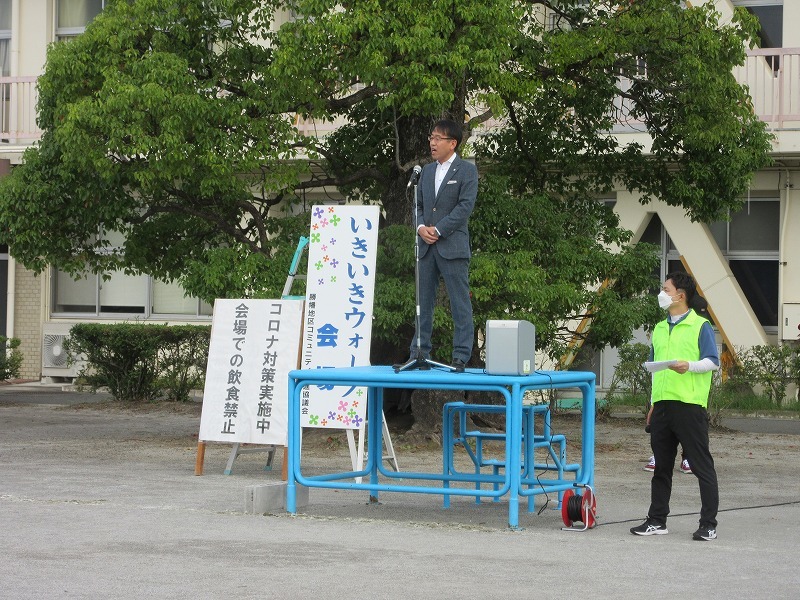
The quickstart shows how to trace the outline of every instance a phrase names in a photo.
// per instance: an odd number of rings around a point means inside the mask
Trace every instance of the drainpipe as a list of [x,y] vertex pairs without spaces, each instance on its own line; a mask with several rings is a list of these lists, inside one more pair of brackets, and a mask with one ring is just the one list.
[[[19,75],[20,29],[20,10],[21,0],[12,0],[10,54],[10,76],[15,77]],[[14,316],[15,310],[16,280],[16,262],[12,257],[9,249],[7,284],[7,303],[6,336],[9,340],[15,336],[15,321]],[[0,159],[0,177],[5,177],[10,173],[11,167],[9,159]]]
[[15,333],[14,323],[15,301],[15,275],[16,263],[9,253],[8,265],[7,288],[8,286],[7,299],[6,337],[8,339],[13,338]]
[[[15,305],[14,301],[15,293],[15,262],[12,258],[9,250],[7,282],[7,310],[6,329],[5,336],[10,339],[14,336],[14,315]],[[0,179],[10,174],[11,166],[10,159],[0,159]]]
[[11,27],[10,56],[10,76],[15,77],[19,75],[20,32],[20,10],[21,0],[12,0]]
[[786,251],[786,246],[789,228],[789,222],[790,204],[794,198],[793,192],[794,188],[791,172],[786,167],[785,172],[786,181],[780,190],[783,200],[783,208],[782,221],[780,226],[779,241],[779,302],[778,345],[783,345],[787,342],[783,338],[782,329],[784,306],[786,303],[784,297],[784,280],[787,262]]

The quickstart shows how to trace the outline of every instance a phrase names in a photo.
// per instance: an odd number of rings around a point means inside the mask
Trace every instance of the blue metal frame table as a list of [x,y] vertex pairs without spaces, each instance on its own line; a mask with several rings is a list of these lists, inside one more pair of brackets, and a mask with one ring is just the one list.
[[[289,373],[288,458],[288,474],[286,508],[289,513],[296,514],[296,484],[309,487],[364,490],[369,491],[371,501],[376,501],[380,491],[471,496],[499,497],[509,494],[508,525],[517,529],[519,520],[519,497],[538,493],[556,492],[577,486],[594,486],[595,409],[595,374],[590,372],[566,371],[538,371],[529,375],[490,375],[481,370],[467,369],[462,374],[434,369],[425,371],[417,370],[396,372],[389,366],[294,370]],[[373,416],[382,414],[384,388],[467,390],[496,392],[504,398],[506,422],[505,441],[505,470],[494,489],[481,490],[449,487],[451,482],[476,483],[489,476],[466,473],[443,473],[395,472],[384,469],[382,454],[382,420]],[[362,470],[307,476],[302,473],[301,456],[302,452],[301,395],[303,388],[313,386],[367,386],[367,446],[368,458]],[[579,388],[583,396],[581,462],[573,482],[560,482],[535,489],[530,487],[531,481],[524,481],[521,469],[522,435],[522,400],[525,392],[530,390]],[[442,485],[408,485],[400,482],[414,479],[427,482],[440,481]],[[353,481],[359,477],[364,479],[360,484]]]

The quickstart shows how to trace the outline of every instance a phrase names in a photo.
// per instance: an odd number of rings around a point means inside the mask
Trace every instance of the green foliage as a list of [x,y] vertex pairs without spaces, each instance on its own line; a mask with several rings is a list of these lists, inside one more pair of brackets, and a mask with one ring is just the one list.
[[[800,361],[796,347],[788,344],[781,346],[766,345],[736,350],[739,363],[726,372],[727,377],[723,382],[721,370],[714,371],[709,397],[708,408],[713,426],[719,425],[726,410],[758,411],[797,407],[786,402],[786,391],[789,382],[800,380]],[[649,405],[652,381],[650,374],[640,365],[649,357],[649,346],[642,344],[631,344],[620,348],[620,359],[606,395],[607,404],[604,410],[609,410],[613,404],[638,405]]]
[[[497,126],[471,145],[484,170],[511,176],[514,198],[547,196],[578,214],[587,199],[607,192],[614,182],[685,207],[692,218],[713,219],[738,205],[753,171],[766,163],[770,142],[764,126],[752,113],[749,97],[731,76],[757,26],[744,10],[724,24],[711,2],[685,9],[675,0],[573,3],[459,0],[443,5],[414,0],[340,2],[332,0],[115,0],[72,43],[51,45],[39,87],[39,121],[45,135],[0,187],[0,236],[24,265],[39,272],[51,264],[74,275],[120,269],[181,282],[187,291],[206,300],[229,295],[274,295],[273,262],[283,239],[280,218],[292,214],[308,190],[338,185],[349,197],[381,202],[388,225],[411,224],[404,184],[412,164],[430,160],[426,137],[432,121],[443,115],[470,115],[468,135],[479,132],[490,118]],[[653,137],[652,151],[634,143],[624,146],[608,133],[617,117],[630,120]],[[329,136],[305,136],[294,125],[299,115],[321,125],[335,121],[348,123]],[[271,25],[285,10],[296,16],[274,30]],[[557,15],[556,28],[545,27],[544,8]],[[122,234],[122,246],[108,240],[111,232]],[[621,113],[617,111],[621,90],[625,101]]]
[[[476,156],[483,180],[472,228],[475,253],[471,274],[477,324],[488,318],[519,318],[534,321],[540,346],[558,359],[581,317],[593,317],[588,346],[624,345],[633,329],[652,320],[656,304],[644,295],[656,257],[643,243],[632,248],[611,211],[599,202],[617,183],[684,208],[693,219],[714,219],[739,205],[753,171],[766,164],[771,138],[753,113],[747,92],[730,75],[755,32],[755,22],[742,11],[724,24],[711,2],[685,9],[675,0],[526,2],[458,0],[444,4],[418,0],[356,1],[312,0],[113,0],[74,42],[51,45],[39,87],[39,122],[45,134],[0,186],[0,239],[21,263],[39,273],[51,264],[77,277],[86,271],[144,273],[181,284],[189,293],[210,301],[217,297],[278,297],[300,233],[308,232],[305,217],[286,218],[306,208],[306,191],[322,194],[337,185],[348,198],[381,203],[385,219],[379,267],[375,336],[383,356],[405,346],[413,328],[413,257],[405,233],[412,220],[406,184],[411,166],[430,160],[427,134],[436,118],[470,114],[464,152]],[[608,133],[619,116],[652,136],[652,148],[622,143]],[[451,338],[445,304],[435,310],[436,346],[445,353]],[[346,122],[331,135],[306,136],[294,126],[298,118],[314,119],[315,126]],[[295,15],[275,30],[270,25],[283,10]],[[544,7],[557,14],[555,29],[545,25]]]
[[768,400],[754,393],[752,387],[742,380],[735,377],[728,377],[724,382],[721,378],[722,374],[721,370],[716,370],[713,375],[708,402],[708,412],[712,426],[720,426],[726,410],[742,410],[746,411],[775,408]]
[[[488,319],[522,319],[531,321],[537,327],[537,346],[555,362],[563,355],[579,321],[590,313],[594,323],[585,344],[592,347],[617,346],[629,341],[634,329],[654,323],[661,315],[649,290],[659,283],[651,273],[659,262],[655,248],[646,244],[625,247],[615,252],[607,248],[608,241],[625,239],[628,234],[617,227],[617,220],[610,208],[594,200],[577,205],[559,202],[548,196],[526,194],[518,197],[509,192],[507,179],[487,176],[480,181],[479,197],[470,225],[474,253],[470,273],[474,319],[479,330]],[[413,335],[415,311],[413,229],[394,225],[381,231],[373,339],[398,343],[404,352]],[[441,291],[434,313],[434,347],[441,356],[448,357],[452,340],[452,323],[446,294]],[[389,357],[373,351],[373,362],[386,362],[386,358],[401,360],[403,356],[393,355]],[[596,290],[606,280],[610,283],[600,295]]]
[[[412,228],[395,224],[381,230],[378,240],[378,246],[376,285],[372,339],[371,360],[373,364],[390,364],[404,360],[407,356],[407,350],[414,333],[416,304],[414,270],[414,245],[416,236]],[[441,310],[436,308],[433,319],[441,324]],[[441,341],[438,336],[433,343]]]
[[[202,255],[187,262],[185,274],[180,278],[182,284],[194,294],[210,302],[217,298],[231,297],[236,298],[280,298],[284,287],[294,254],[301,237],[309,235],[310,213],[302,213],[298,215],[270,219],[270,228],[274,234],[264,246],[270,253],[256,252],[242,244],[232,244],[220,247],[205,248]],[[302,296],[305,292],[304,280],[297,278],[289,293]],[[306,263],[302,260],[299,265],[299,274],[305,273]]]
[[[508,178],[486,176],[481,181],[478,202],[470,225],[474,254],[471,270],[471,282],[476,323],[481,324],[487,319],[522,319],[531,321],[536,326],[537,348],[544,349],[555,362],[565,353],[567,344],[575,337],[577,324],[586,316],[593,318],[591,332],[585,340],[589,347],[620,346],[629,340],[634,329],[654,323],[659,317],[658,309],[648,291],[659,283],[652,274],[659,261],[655,247],[647,244],[625,245],[615,251],[610,249],[611,244],[622,244],[631,234],[619,228],[617,218],[609,207],[595,200],[565,201],[550,195],[512,192]],[[607,286],[597,293],[603,283]]]
[[767,344],[737,350],[739,365],[734,369],[733,376],[734,380],[754,388],[762,388],[769,402],[779,408],[786,400],[786,390],[790,382],[800,380],[800,360],[798,356],[797,348],[790,344],[778,345],[771,345]]
[[[0,192],[4,238],[14,249],[15,257],[37,272],[52,264],[77,276],[87,270],[106,273],[118,268],[183,282],[188,291],[211,301],[225,283],[261,292],[259,281],[280,242],[282,212],[274,207],[293,190],[306,166],[291,162],[298,141],[289,105],[263,75],[272,51],[268,48],[272,3],[253,0],[114,1],[70,44],[54,44],[49,50],[45,72],[39,79],[39,123],[45,132],[39,144],[26,152],[23,162]],[[125,244],[115,247],[106,234],[120,232]],[[260,253],[260,259],[248,263],[230,257]],[[203,272],[209,264],[218,270],[209,276]],[[218,256],[219,248],[233,249],[227,256]]]
[[614,375],[608,388],[607,397],[613,395],[617,388],[621,388],[636,396],[644,397],[649,402],[653,386],[653,378],[642,365],[650,355],[650,347],[646,344],[628,344],[619,348],[619,361],[614,369]]
[[641,343],[623,345],[619,349],[619,361],[615,367],[614,374],[605,395],[605,402],[598,410],[598,416],[611,416],[614,406],[619,404],[632,405],[649,408],[652,388],[652,380],[650,374],[643,368],[642,363],[648,359],[650,350],[649,346]]
[[92,324],[85,323],[73,326],[67,339],[66,348],[71,356],[84,355],[88,364],[79,375],[94,391],[101,387],[107,387],[114,398],[125,401],[153,401],[158,397],[157,378],[157,355],[159,343],[158,329],[163,326],[157,325],[119,324],[114,325]]
[[0,335],[0,381],[18,378],[20,374],[20,370],[23,359],[23,356],[19,348],[21,340],[17,338],[10,339]]
[[192,390],[202,389],[205,381],[205,373],[207,364],[211,330],[206,326],[193,326],[185,325],[165,327],[160,333],[158,370],[159,374],[157,385],[163,392],[167,400],[176,401],[188,401]]
[[[621,182],[626,189],[643,192],[643,203],[654,197],[684,208],[692,219],[707,221],[724,218],[728,208],[740,206],[753,171],[767,164],[771,143],[764,124],[754,115],[747,91],[734,80],[731,67],[744,61],[744,52],[755,32],[758,23],[743,10],[725,24],[711,2],[687,8],[675,1],[648,0],[633,2],[589,2],[586,9],[567,2],[557,4],[568,7],[558,26],[526,41],[518,56],[518,71],[531,75],[522,93],[504,98],[512,127],[498,129],[477,143],[479,156],[490,155],[502,171],[514,177],[521,187],[574,196],[603,195]],[[624,146],[608,134],[617,119],[651,135],[653,145],[647,150],[635,141]]]
[[210,334],[210,327],[150,325],[132,323],[104,324],[94,324],[84,323],[73,326],[67,341],[67,350],[73,356],[84,355],[87,364],[79,376],[93,391],[106,386],[115,399],[132,402],[153,401],[163,396],[172,400],[186,400],[190,390],[201,386],[204,380]]

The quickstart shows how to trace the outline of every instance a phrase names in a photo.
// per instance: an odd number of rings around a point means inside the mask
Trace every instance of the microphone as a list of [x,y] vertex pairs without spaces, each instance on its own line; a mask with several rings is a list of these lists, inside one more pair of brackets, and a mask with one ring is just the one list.
[[415,165],[412,170],[412,175],[411,173],[410,179],[406,187],[409,188],[418,181],[422,170],[422,167],[418,165]]

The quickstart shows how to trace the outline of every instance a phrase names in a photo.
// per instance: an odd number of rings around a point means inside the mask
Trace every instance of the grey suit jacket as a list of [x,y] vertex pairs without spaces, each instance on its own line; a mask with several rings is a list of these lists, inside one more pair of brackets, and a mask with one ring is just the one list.
[[[478,179],[477,169],[473,164],[456,156],[441,185],[438,194],[434,193],[437,162],[426,164],[421,173],[417,201],[417,225],[436,226],[441,236],[436,243],[439,254],[446,259],[470,258],[471,254],[468,225],[468,221],[474,207],[477,195]],[[426,254],[429,247],[418,235],[419,253],[420,258]]]

